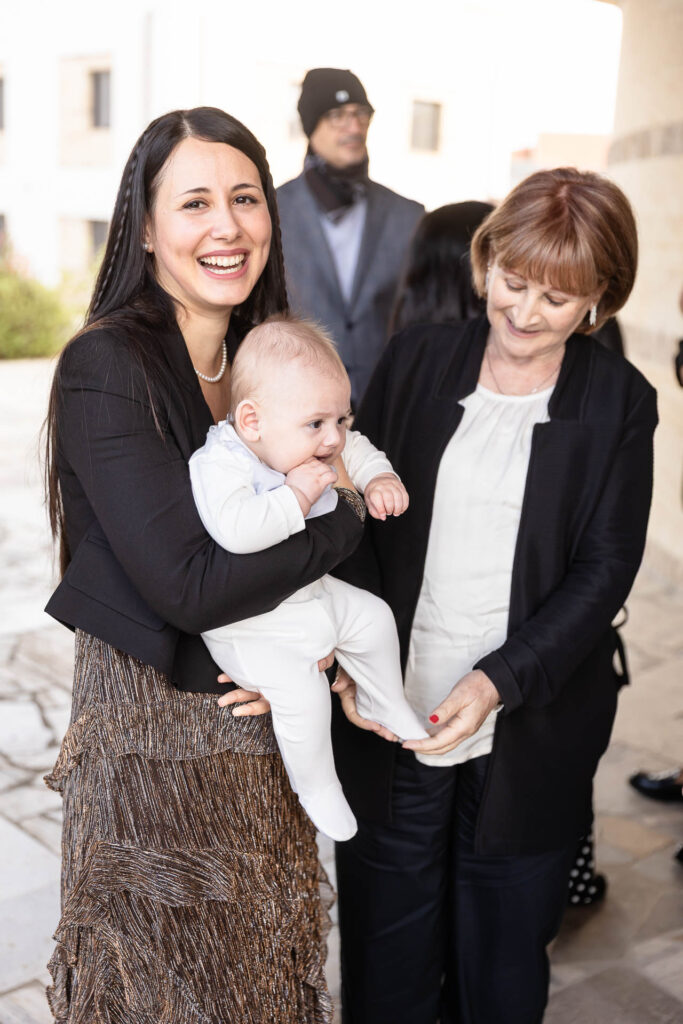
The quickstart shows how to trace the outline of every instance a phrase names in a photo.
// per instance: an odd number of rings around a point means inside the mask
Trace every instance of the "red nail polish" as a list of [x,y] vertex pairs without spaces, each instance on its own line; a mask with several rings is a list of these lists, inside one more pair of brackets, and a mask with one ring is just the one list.
[[438,715],[434,714],[433,714],[429,716],[429,721],[433,723],[437,723],[439,720]]

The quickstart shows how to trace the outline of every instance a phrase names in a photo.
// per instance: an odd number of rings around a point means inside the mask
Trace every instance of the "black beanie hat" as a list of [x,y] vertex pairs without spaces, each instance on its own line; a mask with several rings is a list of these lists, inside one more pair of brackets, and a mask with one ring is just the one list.
[[302,90],[298,105],[298,110],[305,134],[308,138],[315,129],[321,117],[331,109],[350,103],[364,104],[374,111],[368,100],[364,87],[358,78],[349,69],[316,68],[307,71],[302,84]]

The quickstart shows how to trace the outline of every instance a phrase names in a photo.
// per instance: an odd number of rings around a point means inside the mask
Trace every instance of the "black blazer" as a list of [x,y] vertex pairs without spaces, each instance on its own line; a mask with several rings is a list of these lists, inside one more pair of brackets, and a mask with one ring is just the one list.
[[[657,420],[655,391],[632,365],[588,338],[577,335],[568,340],[565,358],[549,406],[549,422],[535,426],[512,575],[507,642],[477,663],[497,687],[505,708],[498,716],[485,796],[477,827],[477,848],[493,853],[520,853],[563,846],[589,829],[592,777],[608,741],[616,706],[616,683],[611,665],[616,636],[609,625],[628,595],[642,556],[652,489],[652,436]],[[383,596],[395,614],[405,666],[413,618],[421,586],[440,456],[463,416],[459,401],[476,388],[489,327],[484,316],[467,324],[411,327],[392,340],[379,363],[355,424],[386,452],[407,487],[412,502],[406,515],[382,523],[369,519],[362,545],[336,573]],[[357,815],[388,821],[394,748],[373,735],[351,728],[335,708],[335,753],[342,781]]]
[[[226,692],[216,681],[218,671],[198,633],[272,609],[299,588],[321,577],[352,552],[362,533],[358,518],[343,500],[334,512],[308,522],[306,530],[263,552],[244,555],[228,554],[208,536],[195,509],[187,465],[190,454],[203,444],[212,420],[180,331],[175,327],[161,340],[167,363],[162,380],[152,389],[163,436],[157,431],[142,371],[122,331],[109,328],[87,331],[67,347],[58,366],[58,467],[63,496],[66,529],[72,560],[45,610],[71,628],[80,628],[170,675],[179,689],[201,692]],[[228,336],[229,355],[233,357],[243,333],[233,325]]]

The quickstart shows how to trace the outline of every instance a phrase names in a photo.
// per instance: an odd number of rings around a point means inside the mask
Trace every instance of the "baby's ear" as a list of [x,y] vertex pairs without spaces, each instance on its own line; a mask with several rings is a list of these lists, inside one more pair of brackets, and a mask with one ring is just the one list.
[[234,418],[235,427],[238,433],[248,441],[255,442],[260,439],[260,425],[258,407],[256,401],[248,398],[241,401],[238,405],[235,411]]

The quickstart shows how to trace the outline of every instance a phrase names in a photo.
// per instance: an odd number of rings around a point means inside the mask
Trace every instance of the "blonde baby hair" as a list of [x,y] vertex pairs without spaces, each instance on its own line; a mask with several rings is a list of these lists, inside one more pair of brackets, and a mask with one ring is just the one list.
[[279,368],[298,360],[305,366],[312,367],[326,376],[348,380],[348,375],[334,343],[321,327],[312,321],[283,314],[276,314],[250,330],[241,343],[231,366],[231,412],[234,416],[238,405],[246,398],[258,398],[264,387],[264,382],[269,381]]

